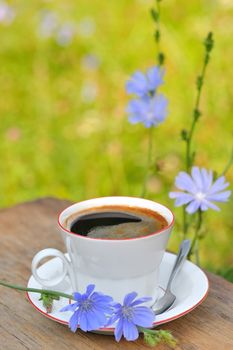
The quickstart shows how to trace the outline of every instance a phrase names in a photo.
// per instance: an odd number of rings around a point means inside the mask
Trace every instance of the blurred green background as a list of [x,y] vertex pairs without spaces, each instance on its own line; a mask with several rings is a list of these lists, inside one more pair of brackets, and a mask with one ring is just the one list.
[[[84,0],[64,2],[60,0],[27,2],[19,1],[0,2],[0,88],[1,92],[0,105],[0,157],[1,161],[0,178],[0,203],[2,207],[44,196],[53,196],[78,201],[93,197],[111,195],[140,195],[146,157],[147,131],[142,125],[129,125],[125,111],[128,98],[125,92],[125,82],[135,70],[147,68],[155,64],[156,48],[153,36],[154,26],[148,11],[154,5],[154,1],[140,0],[124,1]],[[221,172],[229,158],[232,146],[233,74],[232,64],[233,56],[232,42],[233,32],[233,4],[231,0],[202,0],[184,1],[167,0],[162,2],[161,46],[166,56],[166,82],[162,89],[169,100],[169,115],[166,122],[155,129],[154,168],[161,168],[150,177],[148,187],[148,198],[160,201],[174,210],[177,218],[177,225],[170,242],[170,249],[177,249],[181,235],[181,209],[175,209],[173,203],[168,197],[178,171],[184,168],[184,145],[180,138],[180,130],[190,125],[195,96],[195,79],[201,68],[204,50],[203,40],[209,30],[214,32],[215,45],[208,70],[201,103],[202,117],[197,127],[194,142],[197,152],[196,164]],[[205,223],[206,237],[201,243],[201,260],[204,267],[230,275],[228,268],[233,265],[232,242],[232,222],[233,202],[232,196],[230,201],[223,205],[220,213],[208,211]],[[233,173],[231,168],[226,177],[232,183]]]

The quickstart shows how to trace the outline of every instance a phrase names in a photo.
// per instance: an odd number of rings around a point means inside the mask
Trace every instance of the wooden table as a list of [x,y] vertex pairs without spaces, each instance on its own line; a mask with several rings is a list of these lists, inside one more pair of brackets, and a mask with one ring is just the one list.
[[[38,350],[50,349],[75,350],[113,350],[117,349],[130,350],[149,349],[142,339],[132,342],[122,341],[117,344],[112,336],[99,335],[78,331],[75,335],[65,326],[45,318],[32,307],[26,298],[25,293],[5,288],[0,286],[0,350],[19,350],[23,349]],[[21,204],[8,209],[0,210],[0,261],[1,271],[0,278],[13,283],[26,286],[29,277],[31,273],[30,269],[31,261],[36,252],[46,247],[54,247],[63,250],[63,244],[58,232],[57,221],[57,216],[59,212],[70,204],[70,202],[51,198],[47,198]],[[203,350],[208,349],[215,350],[233,350],[233,285],[222,278],[209,273],[210,289],[209,295],[202,305],[184,317],[161,326],[161,328],[171,330],[179,342],[177,349],[190,350]],[[168,346],[160,345],[156,349],[168,349]]]

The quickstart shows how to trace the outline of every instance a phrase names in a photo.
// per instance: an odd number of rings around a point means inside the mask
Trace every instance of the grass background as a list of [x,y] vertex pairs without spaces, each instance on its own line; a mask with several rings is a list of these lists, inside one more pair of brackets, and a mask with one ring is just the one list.
[[[148,11],[155,2],[147,0],[115,1],[93,0],[89,2],[84,0],[64,2],[60,0],[27,2],[18,0],[9,2],[16,10],[16,17],[10,25],[0,24],[0,95],[0,203],[1,207],[47,195],[78,201],[93,197],[111,195],[122,195],[139,196],[146,159],[147,131],[142,125],[129,125],[125,110],[128,98],[124,90],[125,82],[136,69],[144,70],[155,64],[156,48],[153,38],[154,26]],[[167,121],[154,131],[154,169],[159,165],[160,171],[150,176],[148,198],[160,201],[174,210],[177,218],[177,225],[170,242],[170,249],[177,249],[181,235],[181,209],[175,209],[168,195],[178,171],[184,168],[184,145],[180,138],[180,130],[190,125],[195,96],[195,79],[201,68],[203,53],[203,40],[209,30],[214,32],[215,46],[207,72],[207,77],[201,102],[202,116],[193,140],[197,152],[196,164],[221,172],[229,157],[232,145],[233,75],[232,65],[233,5],[230,0],[200,0],[184,1],[167,0],[162,2],[162,48],[166,56],[166,82],[162,89],[169,100],[169,115]],[[207,212],[205,221],[206,237],[201,243],[201,264],[211,270],[224,271],[229,276],[229,267],[233,265],[232,242],[232,223],[233,202],[232,197],[228,204],[223,204],[221,213]],[[72,22],[76,29],[72,42],[65,47],[60,46],[54,37],[44,38],[39,33],[41,14],[45,9],[56,13],[61,23]],[[86,63],[90,54],[96,61],[92,68]],[[231,168],[226,177],[232,184],[233,174]]]

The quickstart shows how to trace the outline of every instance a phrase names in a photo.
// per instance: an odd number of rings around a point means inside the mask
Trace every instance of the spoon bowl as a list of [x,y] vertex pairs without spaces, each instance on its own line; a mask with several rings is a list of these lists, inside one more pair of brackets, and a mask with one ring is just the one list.
[[172,270],[164,295],[156,302],[152,305],[152,309],[156,315],[163,313],[165,311],[170,308],[175,301],[176,300],[176,296],[172,293],[171,288],[172,283],[177,274],[180,270],[190,250],[191,244],[190,240],[183,240],[180,246],[179,251]]

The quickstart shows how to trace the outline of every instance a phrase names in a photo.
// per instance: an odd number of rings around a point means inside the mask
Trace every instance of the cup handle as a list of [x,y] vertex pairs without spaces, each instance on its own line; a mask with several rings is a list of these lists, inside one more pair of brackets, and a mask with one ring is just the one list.
[[[53,248],[47,248],[38,252],[34,257],[32,261],[31,267],[32,273],[36,281],[42,285],[46,287],[52,287],[57,285],[64,280],[65,276],[69,275],[71,283],[72,289],[74,292],[75,290],[75,285],[74,276],[71,264],[64,254],[58,250]],[[63,264],[63,269],[61,274],[49,279],[44,278],[40,277],[37,271],[38,264],[39,264],[42,259],[43,259],[48,257],[58,257],[62,260]]]

